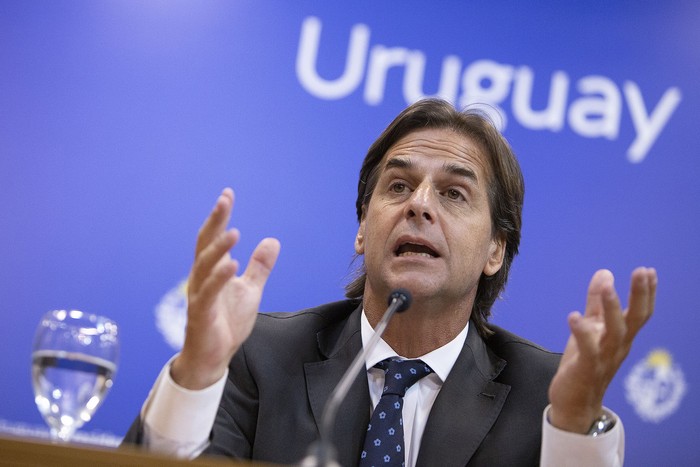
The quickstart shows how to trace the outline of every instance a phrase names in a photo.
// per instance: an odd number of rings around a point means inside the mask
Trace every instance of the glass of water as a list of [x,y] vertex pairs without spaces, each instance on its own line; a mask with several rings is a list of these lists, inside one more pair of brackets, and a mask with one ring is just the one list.
[[117,324],[108,318],[75,310],[54,310],[45,314],[38,326],[35,337],[32,356],[32,379],[37,407],[50,428],[52,440],[68,442],[77,429],[90,420],[93,414],[103,401],[112,385],[118,364],[119,348]]

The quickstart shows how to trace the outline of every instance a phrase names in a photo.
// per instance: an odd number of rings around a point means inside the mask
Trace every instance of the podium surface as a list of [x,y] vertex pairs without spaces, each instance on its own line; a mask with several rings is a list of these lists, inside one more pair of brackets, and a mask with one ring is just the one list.
[[188,461],[151,453],[131,447],[109,448],[102,448],[93,446],[69,444],[57,444],[35,439],[3,437],[0,440],[0,465],[27,466],[77,466],[184,466],[196,467],[239,466],[269,466],[273,464],[264,464],[256,462],[240,461],[210,457]]

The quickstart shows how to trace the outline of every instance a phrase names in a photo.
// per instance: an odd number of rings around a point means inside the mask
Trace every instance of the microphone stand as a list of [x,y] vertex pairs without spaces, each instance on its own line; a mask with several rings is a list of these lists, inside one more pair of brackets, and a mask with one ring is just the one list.
[[375,328],[373,334],[367,344],[355,358],[331,394],[322,414],[320,428],[320,439],[311,445],[307,457],[300,462],[300,467],[340,467],[336,459],[336,453],[331,440],[331,436],[339,407],[345,398],[352,384],[365,364],[367,355],[375,348],[395,312],[405,311],[411,305],[411,295],[406,289],[397,289],[390,294],[388,308]]

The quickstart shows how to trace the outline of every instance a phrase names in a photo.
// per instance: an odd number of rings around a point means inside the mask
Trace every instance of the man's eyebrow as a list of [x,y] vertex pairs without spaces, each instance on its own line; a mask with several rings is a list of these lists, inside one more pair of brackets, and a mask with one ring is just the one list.
[[[478,183],[478,178],[476,173],[471,169],[462,165],[450,162],[446,162],[443,166],[443,170],[447,173],[466,179],[474,183]],[[392,169],[410,169],[414,167],[414,163],[411,159],[402,157],[395,157],[388,160],[384,168],[385,172]]]
[[477,184],[478,180],[476,173],[472,170],[464,166],[452,163],[444,163],[443,170],[448,173],[456,175],[470,180]]
[[384,169],[385,170],[396,168],[410,168],[414,165],[411,160],[401,157],[395,157],[388,160]]

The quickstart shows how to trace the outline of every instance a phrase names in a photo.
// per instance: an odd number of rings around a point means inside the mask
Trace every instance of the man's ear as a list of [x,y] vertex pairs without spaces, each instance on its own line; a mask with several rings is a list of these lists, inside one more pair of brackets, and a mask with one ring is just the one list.
[[363,205],[362,210],[362,214],[360,222],[356,236],[354,245],[356,254],[360,255],[364,254],[364,243],[365,221],[365,208]]
[[503,235],[497,235],[492,238],[489,248],[488,258],[483,271],[485,275],[490,276],[494,275],[499,271],[503,264],[505,253],[506,240]]

